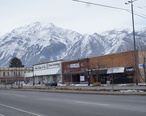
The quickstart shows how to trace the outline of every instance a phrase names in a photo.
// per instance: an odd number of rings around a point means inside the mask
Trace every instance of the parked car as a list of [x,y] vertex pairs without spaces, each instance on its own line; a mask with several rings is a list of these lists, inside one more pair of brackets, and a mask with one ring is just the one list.
[[14,84],[14,82],[6,82],[5,85],[10,85]]
[[48,86],[57,86],[57,82],[55,81],[50,81],[44,85]]

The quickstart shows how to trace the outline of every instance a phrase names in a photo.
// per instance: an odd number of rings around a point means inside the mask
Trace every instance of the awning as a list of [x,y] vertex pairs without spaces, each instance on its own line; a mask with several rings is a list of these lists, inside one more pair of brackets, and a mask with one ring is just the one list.
[[[94,75],[103,74],[107,74],[107,69],[98,69],[100,70],[95,70],[89,71],[89,75]],[[84,75],[88,75],[88,71],[87,70],[84,74]]]
[[33,77],[33,72],[29,72],[25,73],[24,77],[27,77],[25,78],[29,77]]
[[61,69],[59,68],[54,68],[45,70],[34,71],[34,76],[38,76],[47,75],[52,75],[61,74]]
[[124,71],[125,67],[116,67],[112,68],[108,68],[107,73],[107,74],[118,73],[124,73]]
[[97,70],[97,74],[107,74],[107,69],[99,69],[101,70]]
[[96,70],[92,70],[94,71],[89,71],[89,75],[96,75],[97,74]]
[[84,72],[84,76],[92,75],[96,75],[97,74],[95,70],[93,71],[88,71]]
[[91,72],[90,74],[92,75],[105,74],[107,73],[107,69],[101,69],[92,71]]
[[84,76],[88,76],[88,71],[86,71],[85,73],[84,71]]

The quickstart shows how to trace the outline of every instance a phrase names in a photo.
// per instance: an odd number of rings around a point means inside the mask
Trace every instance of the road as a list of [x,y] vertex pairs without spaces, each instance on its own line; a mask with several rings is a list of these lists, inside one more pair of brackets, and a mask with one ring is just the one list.
[[146,114],[146,96],[123,96],[117,95],[119,96],[109,95],[100,95],[82,94],[78,94],[58,93],[40,92],[28,91],[24,91],[4,90],[0,90],[0,116],[145,116]]

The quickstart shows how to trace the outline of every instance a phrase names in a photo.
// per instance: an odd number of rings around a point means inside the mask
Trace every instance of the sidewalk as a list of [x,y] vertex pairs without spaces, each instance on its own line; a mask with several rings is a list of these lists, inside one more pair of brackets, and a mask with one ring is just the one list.
[[139,86],[133,85],[129,85],[121,84],[119,85],[111,85],[105,86],[107,85],[96,86],[92,87],[94,86],[83,86],[85,85],[79,86],[75,86],[73,85],[69,86],[65,86],[61,85],[56,87],[52,87],[38,86],[23,86],[22,88],[18,88],[18,86],[13,86],[13,88],[9,87],[1,87],[0,89],[11,90],[31,91],[46,92],[50,92],[65,93],[69,93],[86,94],[90,94],[107,95],[145,95],[146,97],[146,85],[137,85]]

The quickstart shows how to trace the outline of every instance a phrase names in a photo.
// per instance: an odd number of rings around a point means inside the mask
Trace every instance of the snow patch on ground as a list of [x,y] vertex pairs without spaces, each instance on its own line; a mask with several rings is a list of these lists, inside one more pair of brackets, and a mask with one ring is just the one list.
[[145,91],[139,90],[120,90],[120,92],[143,92]]

